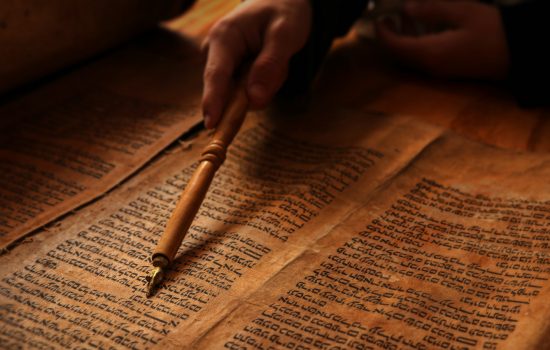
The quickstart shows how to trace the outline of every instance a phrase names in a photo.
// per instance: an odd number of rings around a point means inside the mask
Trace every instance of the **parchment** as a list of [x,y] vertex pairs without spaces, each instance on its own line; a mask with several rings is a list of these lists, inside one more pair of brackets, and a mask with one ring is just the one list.
[[[380,191],[441,133],[440,129],[411,122],[408,118],[390,118],[383,115],[324,111],[306,116],[277,116],[251,115],[230,150],[227,161],[220,170],[167,278],[153,298],[145,298],[144,277],[150,269],[150,254],[208,138],[204,133],[184,146],[176,148],[130,180],[101,199],[34,236],[32,241],[18,246],[0,259],[0,342],[5,347],[78,349],[85,348],[111,349],[186,348],[197,342],[201,348],[212,348],[211,334],[227,326],[226,319],[230,315],[245,314],[252,296],[267,282],[271,283],[303,257],[303,252],[320,238],[327,236],[338,223]],[[280,280],[282,288],[290,279]],[[262,307],[264,301],[258,300],[255,305]],[[303,270],[291,277],[301,277]]]
[[87,2],[69,2],[61,0],[50,0],[46,6],[40,1],[31,0],[23,2],[15,0],[5,0],[0,3],[0,46],[2,50],[0,57],[0,94],[21,84],[38,78],[113,47],[147,30],[154,28],[159,22],[180,14],[190,2],[175,0],[165,0],[157,2],[142,2],[131,0],[107,1],[103,0]]
[[197,105],[200,93],[200,57],[195,46],[182,37],[167,32],[157,31],[102,59],[54,81],[0,108],[0,249],[56,218],[105,193],[137,170],[164,148],[202,120]]
[[101,349],[439,349],[536,349],[547,348],[549,275],[550,188],[545,182],[550,175],[550,156],[506,151],[482,145],[407,118],[365,113],[318,111],[305,115],[250,115],[221,167],[169,274],[153,298],[145,298],[145,276],[150,268],[150,255],[184,185],[192,173],[208,135],[203,132],[197,138],[175,147],[125,184],[0,257],[0,343],[4,348]]
[[364,200],[361,207],[309,247],[248,298],[235,306],[231,314],[218,322],[215,327],[193,344],[196,349],[539,349],[548,349],[550,274],[550,187],[547,183],[550,173],[550,157],[538,154],[524,154],[501,150],[478,144],[447,133],[436,139],[394,178]]

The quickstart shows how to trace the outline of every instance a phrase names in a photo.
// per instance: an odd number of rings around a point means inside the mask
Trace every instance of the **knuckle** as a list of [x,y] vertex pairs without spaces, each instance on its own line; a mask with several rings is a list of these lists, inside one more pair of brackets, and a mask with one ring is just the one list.
[[251,74],[253,81],[261,83],[270,91],[275,90],[282,84],[285,79],[287,75],[287,65],[281,61],[276,58],[271,58],[267,57],[260,61],[256,62],[253,74]]
[[279,78],[286,70],[286,65],[282,59],[273,55],[265,55],[257,60],[255,64],[255,77],[259,80],[265,81],[267,83],[271,83]]
[[227,19],[223,19],[219,21],[210,29],[208,37],[209,37],[209,41],[219,40],[223,40],[233,29],[235,24],[231,21]]
[[275,21],[274,22],[271,26],[271,31],[275,34],[282,35],[286,35],[288,31],[288,22],[286,19],[282,18]]
[[272,36],[274,40],[283,43],[287,43],[287,44],[291,42],[293,38],[293,34],[288,23],[288,20],[284,19],[281,19],[276,21],[271,25],[270,30]]
[[207,81],[217,82],[218,81],[224,81],[228,79],[230,75],[230,72],[226,69],[222,68],[219,66],[206,66],[204,70],[203,77],[204,80]]
[[279,56],[275,54],[271,53],[272,54],[265,54],[258,58],[257,65],[258,69],[271,70],[275,70],[279,68],[283,63],[283,59]]

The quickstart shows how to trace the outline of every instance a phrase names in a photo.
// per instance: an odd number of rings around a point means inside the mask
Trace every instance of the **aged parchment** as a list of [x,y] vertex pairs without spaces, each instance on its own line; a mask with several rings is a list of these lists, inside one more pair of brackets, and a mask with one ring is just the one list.
[[550,173],[550,157],[505,151],[478,144],[453,135],[443,135],[430,144],[407,168],[364,201],[362,207],[304,251],[259,290],[235,307],[231,315],[218,322],[217,326],[193,344],[195,348],[265,349],[549,349],[550,238],[550,187],[547,183]]
[[166,281],[153,298],[145,299],[144,277],[150,268],[150,254],[193,167],[206,140],[206,135],[194,140],[191,149],[174,151],[125,184],[92,205],[60,222],[59,226],[36,234],[31,242],[20,245],[0,259],[3,268],[0,275],[0,343],[12,346],[55,348],[179,348],[188,346],[204,334],[320,237],[325,236],[337,224],[403,168],[441,132],[438,128],[417,126],[405,118],[390,119],[384,116],[328,113],[325,121],[314,119],[249,117],[244,128],[231,148],[228,159],[221,169]]
[[103,194],[141,167],[155,155],[202,120],[196,102],[200,93],[199,60],[195,47],[177,35],[159,31],[93,64],[39,89],[35,92],[0,108],[0,248],[5,247],[17,239],[85,203]]
[[116,46],[147,30],[152,29],[160,22],[183,12],[185,1],[177,0],[165,0],[157,2],[126,0],[111,1],[103,0],[87,2],[52,0],[47,3],[31,0],[22,2],[17,0],[5,0],[0,3],[0,29],[0,46],[2,50],[0,57],[0,94],[23,83],[27,83],[52,72]]
[[154,297],[145,299],[144,287],[151,251],[209,136],[203,133],[189,147],[176,148],[104,198],[59,222],[57,226],[33,236],[33,241],[20,245],[0,259],[0,345],[17,348],[180,349],[437,349],[466,348],[489,349],[538,349],[546,347],[549,248],[550,212],[549,195],[550,157],[510,152],[481,145],[403,117],[326,111],[305,116],[278,116],[250,115],[220,170],[166,280]]

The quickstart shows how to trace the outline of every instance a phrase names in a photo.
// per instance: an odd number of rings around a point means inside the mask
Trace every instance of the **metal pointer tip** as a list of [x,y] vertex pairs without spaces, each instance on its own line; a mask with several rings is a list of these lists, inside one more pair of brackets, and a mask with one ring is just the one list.
[[150,274],[146,279],[148,280],[146,294],[147,298],[152,297],[156,288],[164,278],[164,272],[162,267],[158,266],[157,266],[155,267],[154,267]]

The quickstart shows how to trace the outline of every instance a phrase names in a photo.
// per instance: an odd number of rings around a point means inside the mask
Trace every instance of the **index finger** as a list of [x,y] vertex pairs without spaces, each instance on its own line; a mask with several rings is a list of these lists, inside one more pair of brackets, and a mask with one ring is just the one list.
[[235,70],[239,63],[243,58],[246,52],[246,45],[243,37],[239,30],[222,22],[214,27],[209,36],[207,44],[207,59],[204,71],[203,79],[204,83],[202,101],[202,107],[205,125],[208,128],[213,128],[218,122],[220,118],[227,99],[230,84]]

